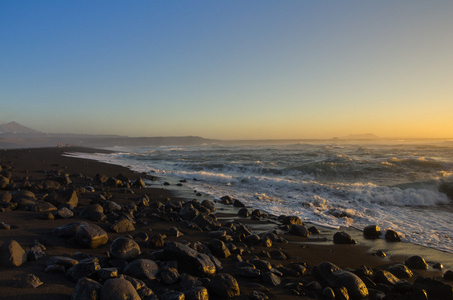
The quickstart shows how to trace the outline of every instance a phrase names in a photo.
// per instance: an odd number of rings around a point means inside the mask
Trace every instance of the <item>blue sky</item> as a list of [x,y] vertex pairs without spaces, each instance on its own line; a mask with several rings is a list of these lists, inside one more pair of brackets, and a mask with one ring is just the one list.
[[2,0],[0,6],[0,123],[15,121],[41,131],[104,134],[119,134],[133,136],[171,136],[194,135],[210,138],[240,139],[261,138],[326,138],[354,133],[369,133],[391,137],[453,137],[453,83],[453,1],[250,1],[26,1]]

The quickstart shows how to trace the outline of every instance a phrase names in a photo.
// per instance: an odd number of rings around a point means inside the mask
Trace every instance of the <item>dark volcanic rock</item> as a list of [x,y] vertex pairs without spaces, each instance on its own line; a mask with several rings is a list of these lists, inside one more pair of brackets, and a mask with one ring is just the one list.
[[284,225],[304,225],[304,224],[300,217],[296,216],[280,216],[279,218]]
[[85,222],[73,222],[59,227],[53,230],[53,234],[57,236],[58,237],[75,237],[76,234],[78,230],[83,224],[88,224]]
[[125,237],[119,237],[115,239],[111,245],[110,250],[111,255],[115,258],[124,259],[122,260],[130,261],[136,258],[140,255],[140,248],[138,244],[133,240],[129,238]]
[[132,187],[141,188],[145,188],[146,185],[145,184],[143,180],[141,179],[143,178],[137,178],[133,184],[132,183]]
[[103,245],[107,243],[108,237],[107,233],[100,227],[94,224],[84,223],[78,229],[76,233],[75,238],[78,244],[83,247],[92,248],[96,248]]
[[240,291],[239,286],[235,278],[229,274],[223,273],[219,273],[213,277],[208,286],[209,293],[215,298],[229,298],[240,295]]
[[185,299],[186,300],[209,300],[209,296],[208,291],[205,287],[198,286],[200,287],[194,287],[190,289],[184,291]]
[[401,239],[398,233],[395,231],[391,229],[388,229],[385,234],[385,240],[389,242],[401,242]]
[[113,231],[117,233],[123,233],[131,231],[134,231],[135,229],[133,222],[128,218],[123,217],[112,225],[111,227],[112,231]]
[[400,278],[411,278],[413,275],[413,273],[406,265],[402,264],[395,264],[397,265],[390,266],[388,270],[397,277]]
[[125,279],[121,278],[113,278],[115,279],[110,279],[105,282],[101,290],[100,300],[141,300],[141,299],[137,292],[132,283]]
[[191,221],[202,229],[208,231],[214,230],[221,227],[221,225],[219,221],[213,216],[205,213],[200,213]]
[[33,204],[32,211],[37,212],[44,212],[57,211],[57,208],[52,204],[48,202],[44,201],[37,201],[34,205]]
[[431,278],[427,278],[420,276],[413,282],[413,287],[414,291],[421,290],[425,290],[428,295],[428,299],[453,299],[453,290],[452,286],[445,284],[438,280]]
[[125,268],[124,273],[135,278],[143,279],[148,280],[155,279],[158,272],[159,272],[159,268],[157,264],[153,261],[148,259],[136,259],[128,264]]
[[416,255],[410,257],[405,261],[405,265],[410,268],[413,269],[426,270],[428,269],[428,265],[424,259],[421,257]]
[[74,281],[76,282],[83,277],[88,277],[92,275],[97,271],[101,269],[100,268],[99,262],[97,258],[89,258],[82,260],[77,264],[71,267],[66,273],[66,275]]
[[6,240],[0,248],[0,265],[7,267],[17,267],[21,265],[27,261],[27,257],[26,253],[22,247],[21,247],[17,241],[13,240]]
[[204,200],[201,202],[201,206],[205,207],[207,209],[211,212],[213,212],[217,209],[215,209],[215,205],[212,201],[208,200]]
[[100,283],[94,280],[85,277],[78,280],[71,297],[72,300],[92,300],[99,299],[102,286]]
[[47,261],[47,266],[58,265],[62,266],[66,269],[68,269],[77,264],[78,264],[78,260],[72,259],[74,258],[70,258],[63,256],[51,256]]
[[34,242],[36,243],[26,251],[28,261],[36,261],[46,255],[44,252],[46,249],[43,245],[38,242]]
[[179,281],[180,277],[180,275],[177,269],[172,267],[169,267],[162,270],[161,270],[159,275],[163,283],[168,285],[173,284]]
[[281,278],[276,275],[270,272],[266,272],[260,276],[260,280],[264,283],[268,285],[277,286],[281,284]]
[[380,228],[376,225],[370,225],[366,227],[365,227],[363,231],[363,234],[366,239],[376,239],[380,237],[381,233]]
[[309,237],[309,231],[303,225],[293,224],[295,225],[291,225],[290,228],[289,233],[295,235],[303,237]]
[[49,196],[45,198],[45,200],[55,205],[55,206],[64,205],[69,205],[73,207],[77,207],[78,203],[78,197],[76,191],[73,189],[70,189],[66,190],[59,190],[52,192]]
[[349,295],[353,299],[361,299],[365,298],[369,295],[369,291],[363,281],[356,275],[350,272],[342,270],[335,265],[329,262],[324,262],[312,268],[312,274],[315,278],[320,279],[325,281],[334,289],[339,289],[345,287]]
[[453,271],[451,270],[447,270],[444,274],[443,276],[444,280],[451,281],[453,281]]
[[216,239],[211,239],[209,244],[210,248],[215,256],[221,258],[227,258],[232,255],[231,254],[229,250],[225,245],[223,241]]
[[22,279],[22,281],[21,286],[25,288],[36,288],[43,284],[43,283],[38,277],[33,274],[26,274]]
[[200,253],[186,245],[180,243],[174,242],[168,242],[163,249],[166,259],[172,260],[176,260],[178,263],[179,270],[196,276],[213,276],[216,271],[216,266],[208,255]]
[[66,219],[70,218],[74,216],[74,214],[70,209],[66,207],[63,207],[61,208],[55,212],[55,216],[60,218],[62,219]]
[[379,283],[380,283],[392,286],[396,284],[399,280],[394,274],[386,270],[376,270],[378,271],[374,272],[373,279],[374,282]]
[[199,213],[199,212],[192,204],[188,203],[189,204],[185,204],[181,210],[179,212],[179,216],[184,220],[191,220],[195,218]]
[[241,208],[238,212],[238,215],[242,217],[246,218],[250,216],[250,212],[247,208],[243,207],[245,208]]
[[338,232],[334,234],[333,238],[333,242],[336,244],[356,244],[356,242],[348,233],[344,232]]

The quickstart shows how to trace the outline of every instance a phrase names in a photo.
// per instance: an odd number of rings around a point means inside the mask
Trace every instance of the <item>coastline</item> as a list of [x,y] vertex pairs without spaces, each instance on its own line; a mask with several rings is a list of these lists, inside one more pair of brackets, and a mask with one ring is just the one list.
[[[76,221],[88,221],[77,214],[68,219],[41,220],[39,212],[18,209],[0,213],[0,221],[12,226],[10,230],[0,229],[0,240],[3,244],[7,239],[15,239],[25,250],[37,240],[46,247],[46,256],[36,261],[28,261],[19,267],[11,268],[0,266],[0,285],[4,299],[45,299],[51,295],[52,299],[70,299],[76,283],[60,274],[44,272],[49,257],[59,255],[70,256],[77,252],[81,252],[103,258],[115,238],[127,235],[133,236],[141,231],[150,234],[167,234],[167,241],[196,241],[207,242],[211,239],[207,231],[201,232],[186,228],[176,222],[167,222],[151,217],[146,224],[136,224],[135,230],[125,233],[108,232],[108,243],[95,249],[85,249],[50,234],[54,228]],[[17,190],[27,181],[31,183],[44,181],[54,170],[69,174],[74,186],[87,186],[86,177],[95,178],[98,173],[113,178],[120,173],[132,180],[148,177],[152,184],[143,189],[130,188],[135,194],[123,193],[121,187],[107,187],[96,183],[95,192],[79,195],[79,205],[75,212],[88,205],[102,192],[108,190],[118,204],[125,204],[135,201],[146,193],[152,202],[169,201],[166,199],[190,201],[194,198],[200,201],[210,199],[209,195],[198,195],[186,187],[173,188],[175,184],[166,185],[160,180],[144,174],[134,172],[125,167],[85,159],[63,156],[67,152],[83,152],[100,153],[106,150],[90,148],[68,147],[70,148],[42,148],[5,150],[0,152],[0,165],[11,166],[11,175],[16,187],[12,190]],[[379,248],[401,248],[396,253],[383,258],[372,255],[376,243],[365,240],[360,233],[351,228],[332,229],[319,227],[321,235],[307,238],[286,234],[282,235],[289,243],[276,243],[269,248],[258,245],[247,248],[248,254],[242,257],[247,260],[255,255],[260,256],[261,251],[281,250],[288,254],[290,259],[284,261],[270,258],[266,259],[273,265],[288,265],[296,263],[306,263],[308,270],[324,261],[328,261],[343,269],[357,269],[364,265],[373,268],[384,269],[391,265],[404,262],[408,256],[421,250],[415,245],[404,243],[388,243],[378,239]],[[262,218],[258,220],[245,219],[237,217],[237,209],[232,206],[216,203],[216,217],[223,223],[230,220],[238,220],[258,232],[274,229],[281,224],[273,218]],[[246,299],[251,292],[255,290],[259,280],[252,280],[235,275],[234,268],[235,262],[228,258],[220,259],[223,266],[222,272],[231,273],[237,280],[242,293],[234,299]],[[298,278],[282,277],[282,284],[275,286],[265,285],[270,299],[301,299],[301,297],[293,295],[283,285],[298,282]],[[437,262],[453,267],[442,260],[427,259],[430,268],[426,270],[414,270],[414,277],[407,279],[411,283],[419,276],[434,278],[448,284],[453,283],[442,280],[442,275],[446,270],[434,270],[432,264]],[[332,243],[332,236],[337,231],[348,231],[357,241],[358,245],[340,245]],[[44,284],[36,288],[20,288],[21,279],[29,272],[38,276]],[[167,229],[171,227],[177,227],[185,235],[178,237],[170,236]],[[143,256],[154,250],[141,243]],[[72,175],[82,173],[82,177]],[[100,224],[106,228],[109,224]],[[37,193],[38,198],[44,196]]]

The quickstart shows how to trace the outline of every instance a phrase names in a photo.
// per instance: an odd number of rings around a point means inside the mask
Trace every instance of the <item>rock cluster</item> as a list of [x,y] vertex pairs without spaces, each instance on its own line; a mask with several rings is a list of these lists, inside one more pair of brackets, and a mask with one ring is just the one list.
[[[328,260],[311,267],[300,258],[291,258],[282,246],[288,242],[286,238],[304,240],[320,233],[316,227],[306,228],[304,222],[297,216],[270,216],[263,211],[246,207],[240,200],[227,196],[220,198],[219,203],[237,208],[239,220],[221,221],[215,216],[216,204],[212,201],[152,199],[144,192],[145,182],[141,177],[131,180],[122,174],[111,177],[99,173],[92,178],[77,174],[69,175],[59,171],[48,171],[45,179],[38,182],[31,181],[18,188],[14,179],[5,172],[0,178],[0,206],[3,211],[22,210],[37,214],[44,220],[59,219],[60,225],[51,231],[55,238],[71,245],[81,251],[71,255],[51,256],[46,254],[47,248],[37,241],[25,250],[14,240],[4,241],[0,247],[0,265],[9,268],[23,266],[28,261],[45,260],[44,272],[67,278],[74,286],[72,299],[147,299],[175,299],[202,300],[240,297],[252,299],[277,299],[272,290],[279,289],[279,293],[317,299],[453,299],[452,287],[437,279],[420,277],[413,279],[416,270],[425,270],[429,266],[421,256],[410,257],[403,263],[395,264],[382,269],[374,269],[364,266],[357,269],[342,269]],[[244,218],[272,221],[276,225],[275,230],[257,233],[242,222]],[[47,283],[28,273],[23,279],[22,286],[26,288],[39,288]],[[332,240],[335,244],[356,244],[355,240],[345,231],[334,233]],[[377,225],[372,225],[364,228],[363,235],[368,239],[380,238],[381,230]],[[386,241],[396,242],[401,240],[399,234],[388,229],[385,235]],[[164,230],[154,232],[154,224],[162,225],[163,221],[171,224]],[[453,280],[453,271],[446,271],[443,280]],[[196,241],[183,240],[192,234],[200,238]],[[248,295],[243,295],[242,285],[246,285],[250,291]],[[120,201],[114,197],[114,193],[125,195]],[[8,231],[10,225],[2,223],[0,227]]]

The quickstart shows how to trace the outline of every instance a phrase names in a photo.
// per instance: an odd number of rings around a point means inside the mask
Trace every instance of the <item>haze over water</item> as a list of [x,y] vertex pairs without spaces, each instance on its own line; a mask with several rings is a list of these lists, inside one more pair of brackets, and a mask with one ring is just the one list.
[[382,137],[451,138],[453,102],[453,40],[450,35],[453,24],[453,2],[408,0],[396,1],[275,1],[271,0],[191,1],[63,1],[57,0],[31,1],[2,0],[0,4],[0,124],[12,121],[43,132],[54,133],[116,134],[131,136],[197,136],[216,139],[286,139],[343,137],[349,134],[370,132]]

